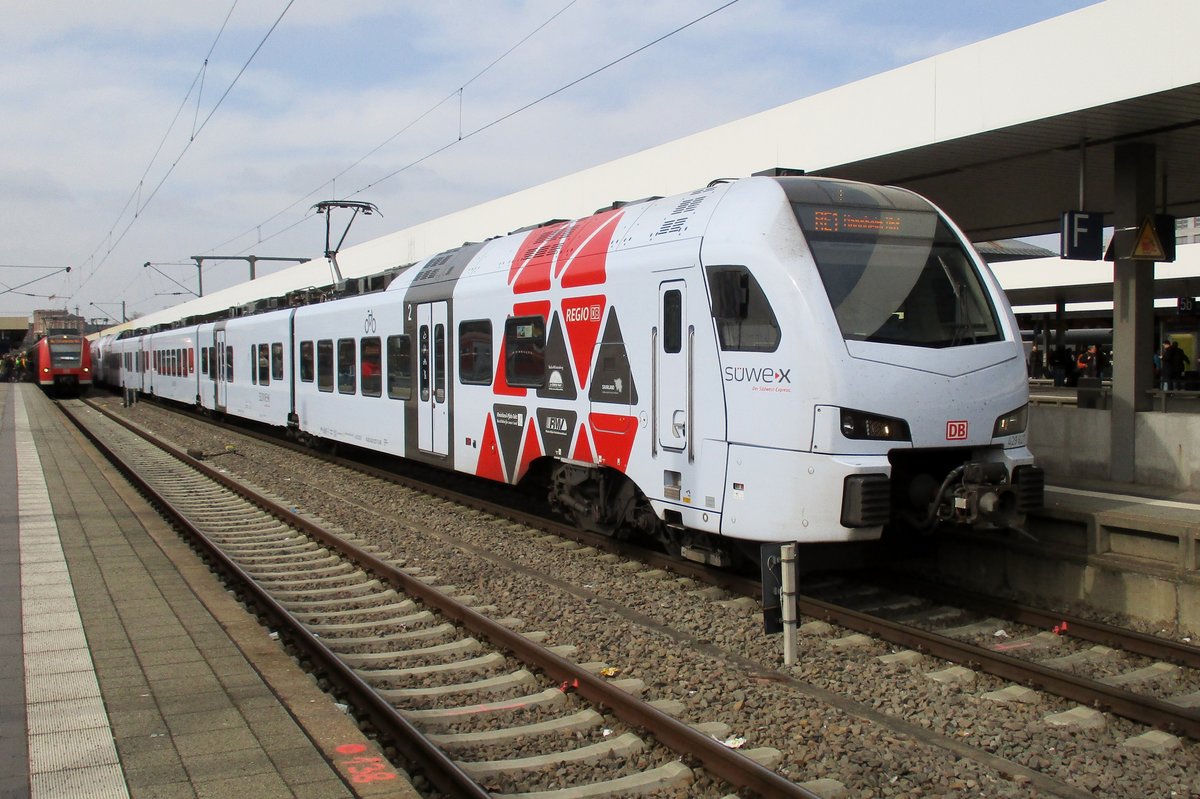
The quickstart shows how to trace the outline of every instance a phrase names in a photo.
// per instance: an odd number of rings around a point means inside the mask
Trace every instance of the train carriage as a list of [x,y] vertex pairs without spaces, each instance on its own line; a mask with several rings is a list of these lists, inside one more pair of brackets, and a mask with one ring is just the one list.
[[197,403],[199,378],[197,367],[196,332],[194,326],[158,332],[146,337],[143,342],[145,348],[147,368],[145,378],[144,390],[156,397],[190,405]]
[[583,527],[615,535],[648,533],[694,559],[727,562],[730,549],[755,550],[760,542],[869,540],[886,528],[924,530],[944,523],[1005,528],[1041,502],[1041,476],[1024,441],[1027,388],[1019,332],[998,284],[959,231],[929,202],[907,190],[825,179],[757,177],[724,182],[674,197],[616,206],[580,220],[557,221],[440,254],[398,271],[386,291],[211,323],[170,339],[199,338],[203,379],[196,393],[205,407],[507,483],[537,481],[557,510]]

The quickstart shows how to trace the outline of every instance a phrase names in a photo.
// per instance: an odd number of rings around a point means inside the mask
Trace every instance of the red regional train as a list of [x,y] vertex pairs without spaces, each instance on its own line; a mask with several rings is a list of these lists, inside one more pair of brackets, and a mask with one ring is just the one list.
[[42,337],[23,352],[27,362],[27,376],[30,381],[39,384],[44,390],[59,396],[78,396],[86,392],[93,383],[91,348],[88,341],[81,335],[56,335]]

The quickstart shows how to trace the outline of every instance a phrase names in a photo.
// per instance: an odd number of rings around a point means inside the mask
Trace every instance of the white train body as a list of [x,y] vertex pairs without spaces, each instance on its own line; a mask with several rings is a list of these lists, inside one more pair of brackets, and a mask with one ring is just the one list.
[[996,280],[954,226],[926,201],[906,190],[813,178],[755,178],[715,184],[687,194],[618,207],[575,222],[554,223],[443,253],[399,272],[386,291],[113,341],[114,351],[143,353],[122,359],[122,383],[154,395],[513,484],[530,475],[545,482],[552,503],[583,526],[612,533],[634,526],[691,550],[716,551],[723,542],[835,542],[878,538],[885,525],[1007,524],[1041,501],[1041,479],[1025,440],[1026,372],[1018,329]]

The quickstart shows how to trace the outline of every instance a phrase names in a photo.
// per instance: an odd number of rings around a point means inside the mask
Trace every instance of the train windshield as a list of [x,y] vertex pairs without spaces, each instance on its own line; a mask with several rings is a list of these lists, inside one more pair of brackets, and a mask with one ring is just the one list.
[[77,341],[49,343],[50,357],[52,366],[62,368],[75,368],[80,366],[82,357],[81,343]]
[[[814,180],[804,192],[789,191],[795,213],[807,239],[844,339],[936,348],[1000,341],[1002,335],[995,308],[980,276],[958,237],[932,207],[915,195],[900,190]],[[812,202],[794,202],[802,192]]]

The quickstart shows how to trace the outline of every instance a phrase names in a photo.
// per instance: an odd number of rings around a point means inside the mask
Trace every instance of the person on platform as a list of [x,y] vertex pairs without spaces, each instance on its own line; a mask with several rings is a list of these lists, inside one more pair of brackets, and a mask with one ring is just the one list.
[[1183,374],[1190,362],[1188,355],[1181,349],[1176,341],[1164,342],[1163,363],[1163,368],[1165,376],[1164,388],[1168,390],[1178,390],[1183,388]]

